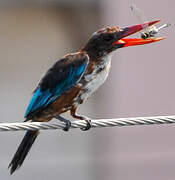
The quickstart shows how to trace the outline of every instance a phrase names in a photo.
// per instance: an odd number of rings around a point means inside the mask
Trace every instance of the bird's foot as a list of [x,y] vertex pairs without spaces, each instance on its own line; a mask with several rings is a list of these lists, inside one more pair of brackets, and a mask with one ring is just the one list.
[[79,128],[83,131],[86,131],[90,129],[92,126],[92,124],[90,118],[86,117],[87,116],[80,115],[76,113],[77,109],[77,107],[73,107],[75,108],[71,109],[71,115],[73,118],[86,121],[87,124],[86,127]]
[[89,119],[83,119],[85,120],[87,124],[86,123],[86,127],[79,128],[83,131],[86,131],[90,129],[92,126],[91,120]]
[[69,131],[69,130],[71,126],[71,121],[69,120],[65,121],[64,120],[65,126],[63,129],[65,131]]
[[57,115],[56,113],[55,118],[65,123],[65,127],[62,129],[65,131],[69,131],[69,130],[71,126],[71,121],[62,117],[58,114]]

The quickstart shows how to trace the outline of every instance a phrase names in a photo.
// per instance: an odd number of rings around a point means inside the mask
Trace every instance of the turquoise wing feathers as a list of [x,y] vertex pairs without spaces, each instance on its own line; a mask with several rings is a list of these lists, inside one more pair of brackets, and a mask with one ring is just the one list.
[[32,97],[25,114],[25,118],[27,119],[32,115],[38,112],[42,109],[45,108],[70,89],[79,82],[79,81],[85,72],[88,64],[89,60],[88,56],[84,56],[80,58],[79,56],[73,55],[74,56],[69,55],[64,58],[58,61],[54,64],[52,68],[50,68],[39,84],[37,88],[34,92],[33,97]]

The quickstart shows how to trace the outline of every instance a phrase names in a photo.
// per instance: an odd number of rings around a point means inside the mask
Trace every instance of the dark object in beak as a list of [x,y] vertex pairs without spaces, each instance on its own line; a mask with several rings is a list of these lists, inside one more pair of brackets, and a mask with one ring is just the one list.
[[149,22],[142,24],[136,25],[129,27],[124,28],[120,31],[119,36],[119,40],[116,41],[112,44],[115,45],[120,45],[122,47],[132,46],[137,45],[141,45],[150,43],[159,41],[165,39],[165,37],[154,38],[150,38],[146,39],[145,40],[140,38],[139,40],[139,38],[135,39],[135,38],[126,39],[124,38],[130,35],[134,34],[142,30],[146,27],[148,27],[160,22],[160,20],[158,20],[156,21]]

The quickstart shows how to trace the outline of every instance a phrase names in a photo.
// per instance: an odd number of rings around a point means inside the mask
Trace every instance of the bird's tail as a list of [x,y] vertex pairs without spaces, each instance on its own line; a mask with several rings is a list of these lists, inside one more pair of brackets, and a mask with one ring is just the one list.
[[27,131],[23,139],[14,156],[8,167],[9,169],[10,167],[10,174],[12,174],[16,169],[20,168],[27,155],[35,140],[39,133],[38,129],[37,131]]

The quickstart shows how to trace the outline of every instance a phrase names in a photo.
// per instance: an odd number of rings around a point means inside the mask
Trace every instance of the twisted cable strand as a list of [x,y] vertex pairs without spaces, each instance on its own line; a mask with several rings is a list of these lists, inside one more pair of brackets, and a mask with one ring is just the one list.
[[[94,128],[120,126],[125,126],[144,125],[163,124],[168,124],[175,123],[175,116],[155,116],[153,117],[142,117],[126,118],[106,119],[102,119],[92,120],[92,127]],[[31,122],[11,123],[1,123],[0,126],[0,131],[11,131],[30,130],[36,130],[63,129],[65,126],[66,125],[62,122],[58,121],[58,123],[54,123],[38,122]],[[81,128],[86,126],[86,122],[81,120],[82,121],[73,121],[71,127],[72,129],[77,128]]]

